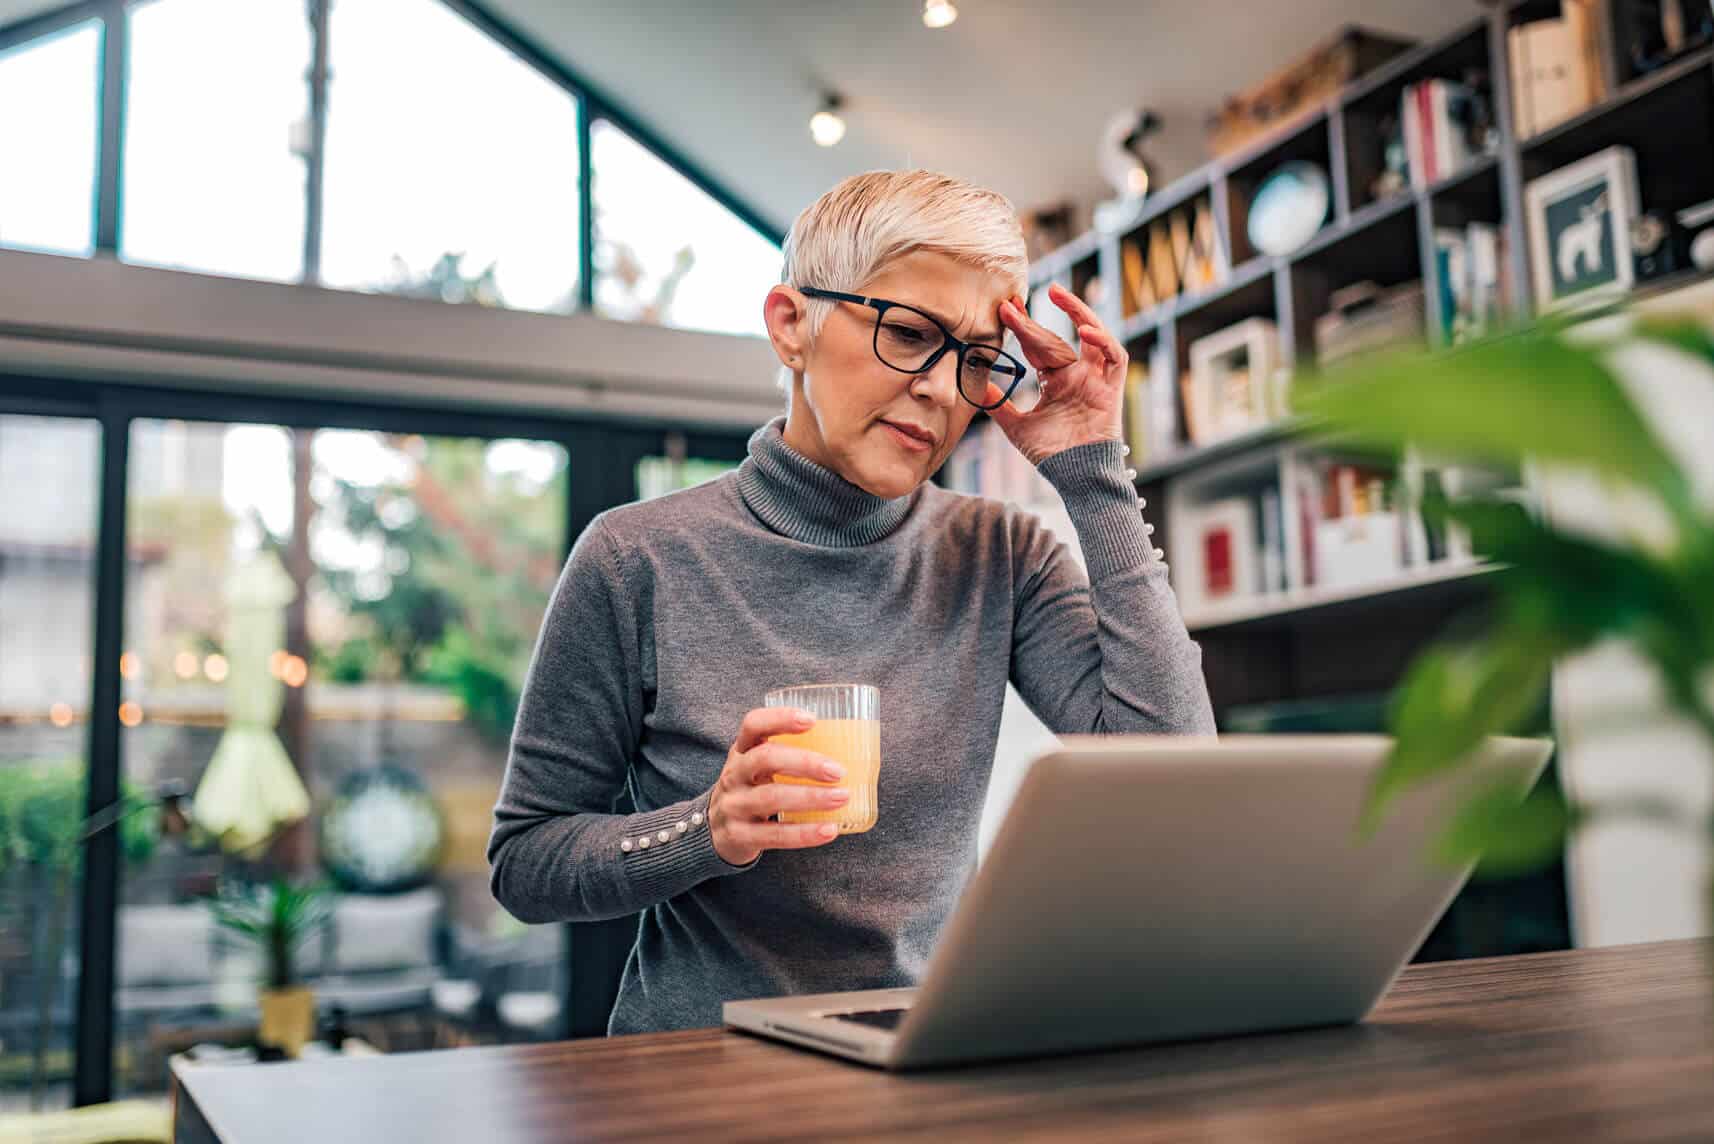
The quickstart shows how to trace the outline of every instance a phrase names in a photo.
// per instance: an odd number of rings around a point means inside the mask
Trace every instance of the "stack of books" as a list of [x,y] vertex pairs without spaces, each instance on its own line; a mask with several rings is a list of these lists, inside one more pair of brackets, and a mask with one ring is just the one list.
[[1430,79],[1406,87],[1401,98],[1400,117],[1404,138],[1411,185],[1420,190],[1456,174],[1485,153],[1485,144],[1475,138],[1478,123],[1488,120],[1484,95],[1467,85],[1444,79]]
[[1317,458],[1301,467],[1297,489],[1302,564],[1306,585],[1336,587],[1377,582],[1397,575],[1406,562],[1407,516],[1400,504],[1397,474],[1385,468]]
[[1446,344],[1457,344],[1486,334],[1496,327],[1502,315],[1502,299],[1507,296],[1509,281],[1506,234],[1498,225],[1474,222],[1462,228],[1436,228],[1435,238],[1440,288],[1442,336]]

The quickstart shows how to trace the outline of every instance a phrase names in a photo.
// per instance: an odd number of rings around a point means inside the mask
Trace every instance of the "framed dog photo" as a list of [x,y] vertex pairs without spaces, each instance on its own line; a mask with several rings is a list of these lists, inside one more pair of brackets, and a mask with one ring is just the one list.
[[1534,295],[1539,313],[1609,301],[1629,291],[1635,281],[1629,229],[1640,208],[1634,153],[1625,146],[1613,146],[1528,182],[1524,193]]

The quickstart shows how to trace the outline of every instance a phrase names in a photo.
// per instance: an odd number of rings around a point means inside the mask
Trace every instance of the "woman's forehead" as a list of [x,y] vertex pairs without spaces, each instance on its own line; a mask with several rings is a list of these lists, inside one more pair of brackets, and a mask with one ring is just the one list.
[[972,330],[979,334],[999,336],[1003,331],[998,319],[998,305],[1013,295],[1012,285],[1003,274],[966,263],[939,252],[913,251],[885,266],[858,290],[866,295],[903,303],[926,312],[953,331]]

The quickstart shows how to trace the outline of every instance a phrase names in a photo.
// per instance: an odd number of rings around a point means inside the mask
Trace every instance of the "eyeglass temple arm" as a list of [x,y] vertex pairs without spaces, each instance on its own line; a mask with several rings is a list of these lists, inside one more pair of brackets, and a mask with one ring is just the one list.
[[874,305],[874,299],[845,292],[831,291],[807,287],[800,290],[807,296],[823,299],[845,301],[865,305]]

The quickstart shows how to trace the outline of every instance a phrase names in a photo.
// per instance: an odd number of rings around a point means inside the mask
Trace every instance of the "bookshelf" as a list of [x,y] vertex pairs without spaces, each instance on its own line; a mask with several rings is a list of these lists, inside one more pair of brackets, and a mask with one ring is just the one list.
[[[1514,24],[1558,11],[1558,0],[1504,0],[1448,35],[1405,51],[1242,150],[1209,163],[1156,192],[1123,227],[1111,233],[1089,231],[1040,259],[1032,269],[1031,291],[1053,280],[1081,292],[1098,276],[1108,285],[1092,304],[1127,346],[1134,362],[1161,363],[1146,382],[1149,399],[1177,404],[1178,436],[1137,458],[1139,491],[1148,499],[1170,562],[1175,559],[1169,517],[1187,508],[1181,490],[1195,485],[1209,470],[1256,454],[1282,457],[1302,442],[1302,425],[1286,417],[1210,443],[1194,444],[1183,433],[1183,395],[1157,393],[1187,370],[1189,345],[1199,337],[1248,318],[1265,317],[1278,327],[1281,368],[1317,365],[1314,325],[1336,290],[1363,280],[1386,286],[1421,281],[1424,335],[1432,346],[1446,346],[1436,229],[1478,223],[1493,225],[1504,237],[1503,314],[1525,314],[1533,308],[1523,191],[1529,180],[1618,143],[1635,151],[1643,205],[1667,211],[1714,198],[1714,49],[1702,48],[1645,75],[1631,75],[1613,29],[1606,28],[1599,71],[1607,94],[1590,107],[1525,139],[1514,135],[1507,35]],[[1474,68],[1488,74],[1497,144],[1446,177],[1377,197],[1370,191],[1381,165],[1380,126],[1408,86],[1428,79],[1465,77]],[[1223,271],[1220,281],[1127,313],[1127,291],[1119,284],[1123,247],[1155,222],[1201,199],[1211,204]],[[1262,177],[1288,159],[1308,159],[1327,170],[1333,196],[1325,223],[1307,243],[1284,257],[1255,253],[1244,233],[1245,204]],[[1208,616],[1283,616],[1318,609],[1325,590],[1303,583],[1263,597],[1225,602]],[[1415,587],[1469,579],[1477,596],[1481,578],[1421,566],[1379,579],[1367,590],[1408,607]],[[1706,271],[1646,284],[1638,294],[1660,292],[1703,277]],[[1341,586],[1340,600],[1365,591]]]
[[[1635,74],[1620,49],[1614,0],[1596,64],[1605,95],[1584,109],[1524,138],[1514,131],[1508,36],[1514,26],[1561,12],[1560,0],[1495,0],[1479,18],[1395,57],[1267,136],[1173,181],[1113,232],[1089,232],[1036,262],[1031,289],[1056,281],[1081,293],[1099,276],[1107,288],[1091,303],[1149,373],[1133,397],[1175,407],[1176,432],[1133,458],[1140,492],[1178,586],[1183,566],[1197,567],[1200,534],[1185,526],[1186,514],[1258,488],[1290,489],[1296,470],[1341,451],[1337,443],[1310,439],[1302,422],[1285,415],[1211,442],[1194,442],[1186,435],[1180,378],[1188,369],[1191,342],[1237,322],[1263,317],[1278,330],[1277,360],[1282,370],[1318,366],[1316,324],[1342,289],[1367,280],[1386,290],[1421,282],[1421,337],[1433,349],[1452,349],[1443,313],[1441,232],[1477,224],[1499,234],[1501,316],[1534,313],[1524,189],[1531,180],[1618,144],[1633,150],[1642,208],[1672,211],[1714,198],[1714,49],[1697,50],[1647,74]],[[1185,622],[1202,648],[1205,674],[1222,729],[1369,729],[1415,655],[1456,624],[1480,624],[1498,567],[1442,547],[1438,559],[1414,559],[1358,582],[1318,583],[1298,557],[1265,589],[1211,600],[1179,591]],[[1385,154],[1386,118],[1415,83],[1466,78],[1474,68],[1486,73],[1495,129],[1492,147],[1441,178],[1377,190]],[[1567,943],[1570,931],[1564,871],[1556,868],[1528,878],[1470,887],[1429,943],[1434,955],[1513,952]],[[1122,279],[1126,244],[1188,205],[1207,204],[1218,244],[1219,280],[1138,306]],[[1306,159],[1325,170],[1331,196],[1325,221],[1308,241],[1283,257],[1257,253],[1244,234],[1249,198],[1268,172],[1289,159]],[[1710,295],[1714,277],[1705,269],[1647,282],[1622,301],[1579,312],[1579,320],[1652,305],[1670,293]],[[1404,458],[1420,474],[1424,459]]]

